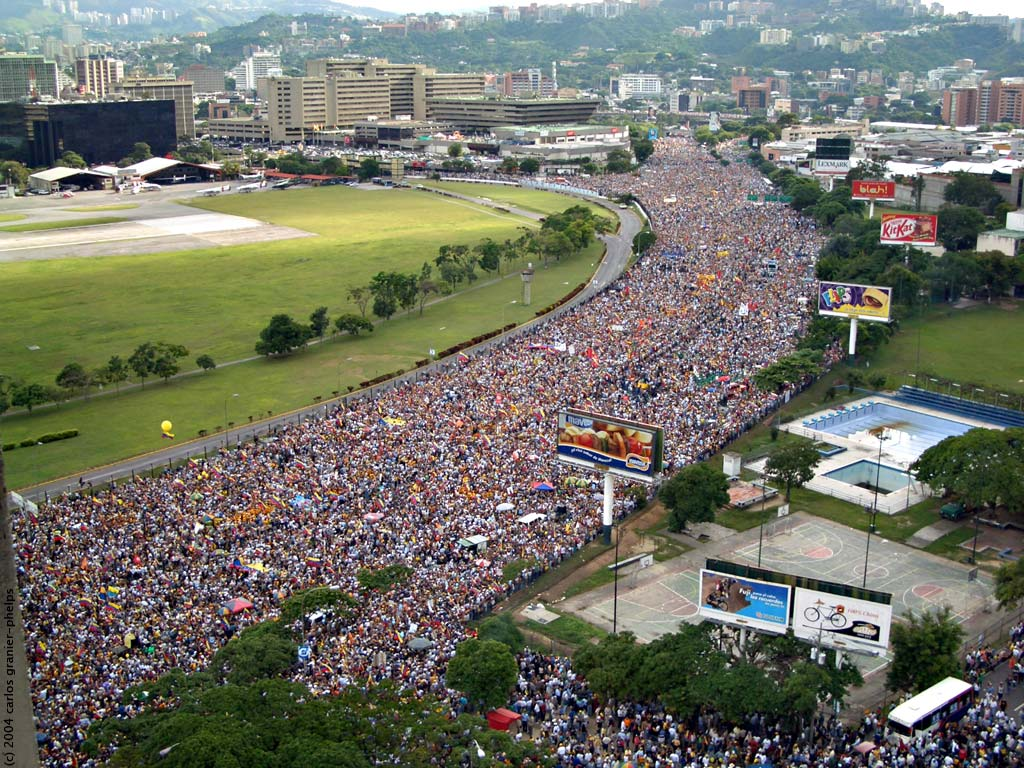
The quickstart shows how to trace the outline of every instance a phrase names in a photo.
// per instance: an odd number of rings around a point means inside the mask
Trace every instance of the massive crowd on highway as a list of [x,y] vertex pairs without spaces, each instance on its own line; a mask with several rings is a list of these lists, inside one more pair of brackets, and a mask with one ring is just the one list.
[[[92,495],[71,494],[14,518],[33,693],[45,765],[67,766],[93,720],[134,713],[120,698],[125,689],[175,668],[198,671],[239,628],[276,616],[281,599],[305,587],[329,584],[358,597],[355,619],[343,622],[328,615],[296,624],[311,655],[293,674],[318,694],[385,678],[444,694],[444,666],[465,634],[464,622],[486,611],[533,576],[570,556],[600,531],[600,504],[588,488],[562,482],[579,471],[554,462],[556,412],[570,406],[664,426],[667,462],[676,467],[709,456],[774,408],[781,394],[760,391],[748,382],[755,370],[787,353],[811,316],[807,305],[814,292],[812,260],[823,242],[813,223],[782,206],[747,203],[747,194],[768,192],[769,184],[750,167],[736,162],[727,167],[686,139],[668,139],[638,174],[590,179],[596,190],[608,195],[630,192],[644,202],[659,243],[610,288],[547,324],[372,399],[359,398],[257,444],[247,445],[154,478],[141,478]],[[706,733],[693,734],[652,709],[630,714],[629,722],[606,706],[598,730],[622,750],[592,750],[590,764],[604,766],[638,739],[662,744],[660,765],[704,765],[736,740],[710,722]],[[412,568],[411,577],[389,590],[362,590],[356,574],[398,563]],[[791,748],[765,728],[740,750],[777,756]],[[547,515],[527,523],[518,519],[531,511]],[[486,549],[465,539],[486,536]],[[534,489],[543,480],[555,490]]]

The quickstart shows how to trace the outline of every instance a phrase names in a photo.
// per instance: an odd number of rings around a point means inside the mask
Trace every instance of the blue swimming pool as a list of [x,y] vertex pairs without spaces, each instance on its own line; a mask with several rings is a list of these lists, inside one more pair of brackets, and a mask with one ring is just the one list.
[[875,489],[876,479],[878,490],[882,493],[890,493],[905,488],[911,480],[908,474],[902,470],[872,461],[862,460],[856,462],[826,473],[826,477],[871,490]]

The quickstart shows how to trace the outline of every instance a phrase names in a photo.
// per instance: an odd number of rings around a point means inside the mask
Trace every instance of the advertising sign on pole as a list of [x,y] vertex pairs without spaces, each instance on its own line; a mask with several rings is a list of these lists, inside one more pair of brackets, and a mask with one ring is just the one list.
[[851,198],[854,200],[862,200],[891,201],[895,200],[896,186],[895,181],[861,180],[854,180],[851,186]]
[[818,314],[846,318],[858,318],[880,322],[888,322],[890,318],[892,288],[889,287],[827,282],[819,282],[818,297]]
[[791,592],[790,586],[746,578],[701,568],[699,614],[703,617],[735,626],[749,628],[783,635],[788,629]]
[[890,605],[797,587],[794,593],[793,631],[795,636],[823,646],[881,654],[885,653],[888,646],[892,617],[892,609]]
[[816,173],[821,174],[827,174],[844,175],[850,171],[851,165],[849,158],[841,159],[815,158],[814,164]]
[[880,235],[880,244],[904,244],[916,246],[935,246],[937,242],[937,216],[928,214],[883,214]]
[[659,427],[625,420],[610,416],[569,409],[564,409],[558,415],[557,459],[564,462],[621,476],[630,479],[650,482],[661,472],[663,451],[663,429]]

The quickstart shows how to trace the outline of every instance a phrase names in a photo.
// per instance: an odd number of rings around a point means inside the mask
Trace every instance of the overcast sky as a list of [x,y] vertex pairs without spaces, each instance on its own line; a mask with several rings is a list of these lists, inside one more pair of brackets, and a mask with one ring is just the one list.
[[[403,13],[421,13],[432,11],[447,13],[486,9],[490,5],[527,5],[533,0],[500,0],[477,2],[470,0],[346,0],[353,5],[363,4],[382,10]],[[1003,14],[1014,16],[1024,16],[1024,10],[1021,10],[1019,0],[946,0],[943,4],[948,12],[955,12],[966,10],[976,14],[990,15]],[[552,4],[552,0],[539,0],[539,4]],[[569,2],[569,0],[556,0],[560,2]]]

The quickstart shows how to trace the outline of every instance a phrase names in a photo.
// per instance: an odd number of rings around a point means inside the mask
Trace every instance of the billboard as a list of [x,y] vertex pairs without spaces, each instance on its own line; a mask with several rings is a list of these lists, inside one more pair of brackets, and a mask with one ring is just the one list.
[[851,163],[849,158],[844,159],[832,158],[815,158],[814,162],[815,166],[815,172],[821,174],[829,174],[844,175],[850,171],[851,167]]
[[854,180],[851,186],[851,196],[853,200],[868,200],[891,201],[895,200],[896,186],[895,181],[861,180]]
[[891,299],[892,289],[889,287],[827,282],[820,282],[818,286],[818,315],[848,318],[855,317],[871,321],[886,322],[890,321]]
[[650,481],[661,472],[663,451],[663,430],[659,427],[628,421],[614,417],[566,408],[558,413],[557,459],[579,466],[610,472],[633,480]]
[[937,216],[928,214],[883,214],[880,235],[880,244],[905,244],[917,246],[935,246],[937,242]]
[[887,650],[892,618],[892,609],[891,605],[797,587],[793,596],[793,628],[795,637],[830,647],[882,654]]
[[791,588],[787,585],[768,582],[705,569],[701,569],[699,614],[703,617],[737,626],[780,634],[784,634],[788,629],[791,597]]

